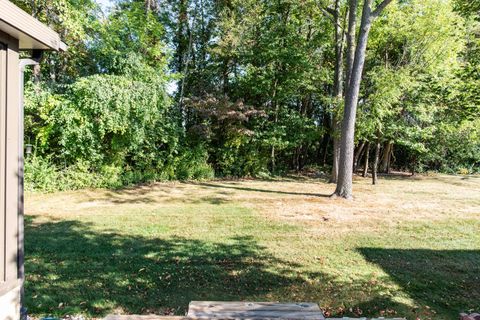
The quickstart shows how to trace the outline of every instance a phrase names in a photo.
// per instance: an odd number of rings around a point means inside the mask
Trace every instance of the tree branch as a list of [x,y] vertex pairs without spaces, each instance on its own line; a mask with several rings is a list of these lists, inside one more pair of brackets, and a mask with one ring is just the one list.
[[375,18],[379,16],[380,14],[393,0],[383,0],[371,14],[372,17]]
[[333,9],[329,7],[327,7],[323,10],[325,10],[332,15],[335,15],[336,13],[337,12]]
[[343,31],[344,29],[342,26],[335,21],[335,14],[336,14],[334,10],[328,7],[324,8],[322,8],[319,4],[318,7],[324,15],[327,18],[332,21],[333,24],[337,26]]

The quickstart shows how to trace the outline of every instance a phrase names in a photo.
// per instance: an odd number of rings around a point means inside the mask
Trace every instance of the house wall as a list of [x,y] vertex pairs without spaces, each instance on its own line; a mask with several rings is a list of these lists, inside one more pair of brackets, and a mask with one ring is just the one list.
[[3,57],[0,62],[0,175],[0,280],[0,320],[18,320],[20,308],[20,293],[22,285],[19,264],[19,253],[23,245],[23,232],[19,218],[20,209],[23,204],[23,199],[19,199],[19,184],[20,174],[19,169],[22,162],[20,147],[19,117],[20,89],[18,44],[18,40],[0,31],[0,42],[3,48],[0,57]]
[[18,320],[20,317],[19,312],[20,314],[20,287],[17,286],[0,297],[0,319],[5,320]]

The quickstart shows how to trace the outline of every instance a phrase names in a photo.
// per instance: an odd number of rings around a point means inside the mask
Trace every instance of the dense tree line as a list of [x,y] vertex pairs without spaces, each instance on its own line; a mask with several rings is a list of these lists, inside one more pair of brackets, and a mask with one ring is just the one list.
[[91,0],[53,0],[31,1],[15,0],[16,4],[58,31],[70,48],[65,54],[45,54],[41,71],[32,73],[26,89],[26,143],[33,145],[34,154],[28,157],[26,175],[30,187],[45,190],[94,186],[115,187],[148,180],[209,178],[215,176],[263,176],[314,167],[332,171],[331,182],[339,181],[337,194],[348,197],[352,191],[344,189],[353,171],[377,173],[395,169],[417,171],[433,170],[451,173],[474,173],[480,170],[480,8],[467,0],[404,0],[400,1],[346,0],[121,0],[114,3],[108,12],[104,12]]

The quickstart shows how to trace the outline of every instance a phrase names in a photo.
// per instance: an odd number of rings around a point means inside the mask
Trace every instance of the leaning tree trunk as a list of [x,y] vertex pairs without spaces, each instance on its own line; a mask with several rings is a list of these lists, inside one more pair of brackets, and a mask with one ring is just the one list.
[[363,154],[365,145],[366,145],[366,141],[362,141],[362,142],[355,153],[354,157],[353,172],[354,173],[356,173],[357,167],[358,167],[358,163],[360,159]]
[[376,10],[372,12],[372,0],[365,0],[362,15],[362,19],[357,46],[355,50],[355,57],[350,77],[345,100],[345,104],[342,127],[341,148],[338,179],[337,186],[334,195],[348,199],[352,199],[352,189],[354,146],[354,142],[356,115],[360,87],[365,60],[366,51],[369,33],[373,21],[380,13],[392,0],[385,0],[378,6]]
[[376,185],[377,181],[377,177],[378,167],[380,152],[380,144],[379,139],[376,144],[375,152],[375,156],[372,171],[372,184],[375,185]]
[[364,161],[364,165],[363,170],[362,177],[367,177],[369,164],[370,145],[370,144],[368,141],[365,153]]

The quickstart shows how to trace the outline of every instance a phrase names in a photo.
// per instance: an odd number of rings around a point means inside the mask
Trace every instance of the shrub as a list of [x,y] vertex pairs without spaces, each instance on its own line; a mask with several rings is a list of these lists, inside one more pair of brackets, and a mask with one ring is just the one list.
[[60,175],[53,164],[47,159],[39,157],[34,156],[26,159],[25,164],[25,170],[24,174],[25,180],[25,189],[29,191],[37,190],[47,192],[52,192],[60,189],[59,184]]

